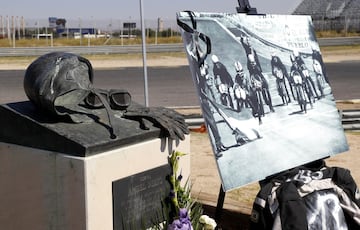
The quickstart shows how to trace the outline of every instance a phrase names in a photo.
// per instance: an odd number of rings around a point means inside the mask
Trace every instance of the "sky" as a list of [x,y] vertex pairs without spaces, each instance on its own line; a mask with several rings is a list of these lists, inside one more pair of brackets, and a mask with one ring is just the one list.
[[[143,0],[63,0],[59,1],[39,0],[35,1],[23,0],[11,0],[1,4],[0,11],[0,15],[3,19],[7,16],[12,16],[25,19],[27,26],[31,26],[35,21],[43,21],[42,24],[46,23],[49,17],[65,18],[68,22],[67,26],[76,26],[81,23],[86,24],[102,23],[109,24],[120,23],[126,21],[140,21],[140,4],[142,1],[144,20],[155,20],[158,18],[165,20],[175,20],[177,11],[189,10],[203,12],[217,12],[236,13],[237,0]],[[251,6],[257,9],[258,13],[283,14],[291,14],[301,0],[249,0]],[[91,25],[82,25],[86,27]]]

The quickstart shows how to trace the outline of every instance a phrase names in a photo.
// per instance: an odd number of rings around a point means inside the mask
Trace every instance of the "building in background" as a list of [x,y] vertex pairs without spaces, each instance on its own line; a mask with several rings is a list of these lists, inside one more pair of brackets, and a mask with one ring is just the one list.
[[312,18],[314,26],[317,31],[333,30],[346,32],[360,32],[360,0],[303,0],[299,5],[294,11],[293,14],[302,15],[310,15]]
[[49,17],[48,19],[49,25],[48,27],[54,32],[56,37],[72,37],[76,38],[87,37],[96,37],[97,33],[97,29],[95,28],[82,28],[81,23],[79,23],[79,27],[73,28],[67,28],[66,25],[66,19],[62,18],[53,17]]

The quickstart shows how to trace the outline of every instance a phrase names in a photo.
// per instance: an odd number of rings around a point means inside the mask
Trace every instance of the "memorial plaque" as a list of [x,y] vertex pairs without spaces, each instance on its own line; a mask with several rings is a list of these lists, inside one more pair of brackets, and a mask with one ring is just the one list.
[[221,178],[224,190],[227,191],[303,164],[347,151],[348,146],[329,80],[325,68],[310,16],[300,15],[258,15],[194,12],[179,12],[178,23],[182,30],[182,35],[194,84],[197,90],[201,106]]
[[114,230],[133,229],[142,229],[152,227],[154,223],[151,221],[158,220],[162,221],[161,214],[162,207],[161,204],[162,200],[166,197],[169,192],[170,186],[165,177],[170,174],[170,169],[169,165],[165,165],[137,174],[112,182],[113,194],[113,216]]

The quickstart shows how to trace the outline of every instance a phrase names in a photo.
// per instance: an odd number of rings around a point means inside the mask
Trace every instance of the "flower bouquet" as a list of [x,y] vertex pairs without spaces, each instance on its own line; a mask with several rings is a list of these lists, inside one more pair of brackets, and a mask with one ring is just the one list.
[[203,210],[202,205],[195,200],[191,198],[191,187],[189,184],[189,178],[182,187],[181,183],[182,179],[181,171],[178,175],[180,157],[186,155],[186,154],[177,151],[173,151],[169,157],[170,173],[166,178],[170,185],[170,191],[168,195],[164,199],[162,202],[162,212],[164,216],[165,221],[162,223],[155,226],[154,229],[181,230],[208,230],[215,229],[216,223],[213,219],[203,214]]

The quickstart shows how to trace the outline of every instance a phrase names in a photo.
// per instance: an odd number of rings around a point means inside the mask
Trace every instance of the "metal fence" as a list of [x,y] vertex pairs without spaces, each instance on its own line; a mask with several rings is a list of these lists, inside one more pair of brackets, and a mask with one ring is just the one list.
[[318,16],[317,18],[313,18],[313,23],[316,31],[334,31],[346,33],[353,32],[360,32],[360,14],[355,14],[357,15],[349,15],[341,16],[334,18],[326,18],[324,14],[324,16]]
[[[59,51],[66,52],[70,52],[78,54],[117,54],[142,53],[142,45],[123,45],[125,46],[117,45],[105,45],[103,46],[72,46],[50,47],[27,47],[5,48],[0,48],[0,56],[39,56],[51,52]],[[147,52],[151,53],[172,52],[180,52],[184,51],[183,44],[176,43],[172,44],[146,45]]]
[[342,119],[342,123],[344,130],[353,131],[360,131],[360,111],[358,110],[342,110],[344,111],[340,111],[340,114]]
[[313,23],[317,31],[332,31],[343,32],[347,33],[350,32],[360,32],[360,0],[302,0],[301,2],[294,11],[293,14],[298,15],[311,15]]

